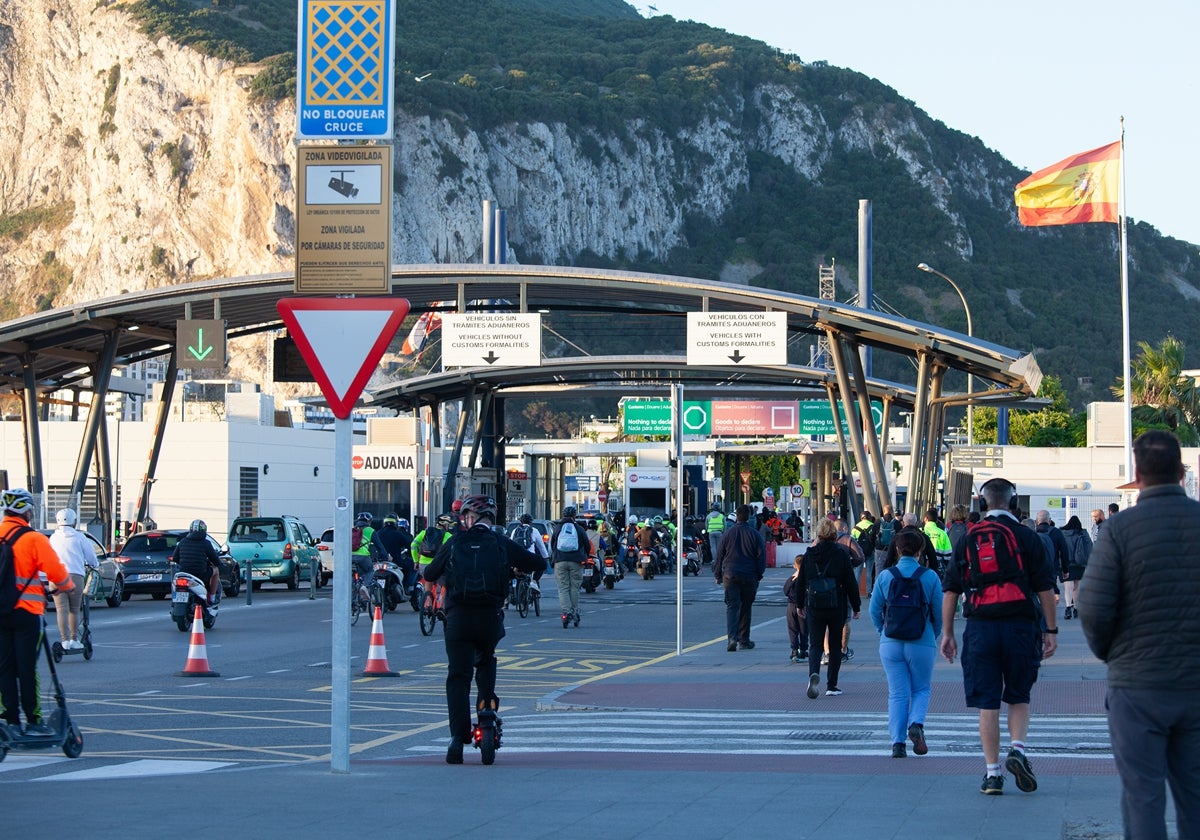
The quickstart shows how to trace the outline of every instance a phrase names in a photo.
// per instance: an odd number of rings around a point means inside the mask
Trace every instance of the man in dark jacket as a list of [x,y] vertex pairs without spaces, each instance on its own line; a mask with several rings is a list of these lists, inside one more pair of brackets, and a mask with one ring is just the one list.
[[1122,787],[1121,805],[1126,837],[1166,837],[1164,780],[1173,794],[1179,837],[1195,837],[1200,827],[1200,708],[1195,701],[1200,679],[1200,502],[1188,498],[1180,484],[1186,472],[1177,438],[1167,431],[1148,431],[1134,441],[1135,484],[1140,490],[1137,504],[1106,520],[1091,555],[1076,599],[1085,638],[1094,655],[1107,663],[1107,707],[1113,752]]
[[206,583],[208,589],[207,598],[210,605],[216,604],[220,597],[219,559],[207,537],[207,526],[203,520],[197,519],[192,521],[188,534],[178,541],[172,556],[172,561],[178,564],[178,570],[191,575]]
[[[1043,509],[1036,512],[1035,531],[1040,534],[1044,534],[1049,537],[1053,552],[1045,559],[1051,564],[1055,578],[1061,576],[1061,571],[1069,566],[1070,558],[1070,550],[1065,538],[1060,529],[1051,522],[1049,512]],[[1064,618],[1069,620],[1072,616],[1072,610],[1069,606],[1065,611]]]
[[752,649],[755,645],[750,639],[751,612],[758,586],[766,567],[766,545],[764,539],[750,523],[751,506],[743,504],[735,512],[736,522],[724,534],[719,544],[714,562],[714,575],[716,582],[724,587],[727,623],[727,651],[736,651],[739,645],[744,650]]

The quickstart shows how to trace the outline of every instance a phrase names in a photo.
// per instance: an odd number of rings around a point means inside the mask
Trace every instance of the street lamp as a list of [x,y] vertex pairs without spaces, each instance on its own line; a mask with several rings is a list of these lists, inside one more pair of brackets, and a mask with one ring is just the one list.
[[[971,313],[964,294],[956,282],[945,274],[923,262],[918,265],[919,270],[937,275],[948,282],[957,293],[963,305],[967,322],[967,333],[969,337],[973,337],[973,331]],[[973,445],[973,404],[967,403],[967,425],[968,445]],[[969,396],[972,390],[973,378],[969,371],[967,377],[967,391]]]

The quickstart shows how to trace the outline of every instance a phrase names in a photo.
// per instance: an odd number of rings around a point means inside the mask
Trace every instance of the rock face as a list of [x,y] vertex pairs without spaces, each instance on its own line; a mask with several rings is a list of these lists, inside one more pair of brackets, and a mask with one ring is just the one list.
[[[8,317],[51,306],[196,279],[290,270],[294,251],[294,102],[253,103],[246,90],[257,69],[204,57],[167,40],[149,41],[116,4],[85,0],[6,0],[0,7],[0,217],[14,232],[0,230],[0,268],[6,279]],[[570,263],[584,250],[615,259],[640,255],[663,259],[682,243],[684,218],[696,212],[717,220],[749,180],[747,154],[766,150],[810,180],[819,179],[833,145],[880,149],[895,155],[950,219],[959,238],[950,245],[966,256],[972,251],[969,236],[946,202],[951,191],[962,189],[999,206],[986,165],[972,160],[972,171],[938,172],[911,109],[902,106],[870,119],[852,107],[835,127],[786,87],[765,84],[743,100],[716,102],[686,131],[670,137],[652,125],[631,123],[612,133],[560,124],[524,123],[481,131],[444,119],[399,112],[395,132],[394,259],[398,262],[470,262],[480,259],[480,204],[489,198],[508,211],[509,261]]]

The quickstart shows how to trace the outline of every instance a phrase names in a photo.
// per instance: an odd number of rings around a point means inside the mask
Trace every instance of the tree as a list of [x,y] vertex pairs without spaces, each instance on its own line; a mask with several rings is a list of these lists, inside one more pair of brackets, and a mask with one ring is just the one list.
[[[1148,409],[1136,412],[1134,417],[1146,424],[1145,428],[1164,428],[1177,434],[1180,438],[1195,441],[1199,436],[1197,430],[1200,425],[1196,381],[1183,373],[1185,350],[1184,342],[1169,333],[1155,348],[1145,341],[1138,342],[1139,354],[1131,363],[1131,405]],[[1125,396],[1125,385],[1123,377],[1119,377],[1111,390],[1116,397],[1123,400]]]
[[[1043,378],[1038,396],[1051,400],[1050,404],[1036,411],[1010,410],[1009,429],[1009,442],[1016,445],[1035,446],[1086,446],[1086,416],[1083,412],[1073,414],[1063,385],[1058,377],[1047,375]],[[997,408],[978,407],[975,412],[975,443],[994,444],[998,442]]]

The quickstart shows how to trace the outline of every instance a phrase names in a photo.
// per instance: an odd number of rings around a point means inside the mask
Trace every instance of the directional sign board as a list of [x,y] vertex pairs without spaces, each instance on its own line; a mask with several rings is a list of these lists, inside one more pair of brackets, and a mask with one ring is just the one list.
[[956,468],[1002,468],[1004,463],[1004,447],[997,445],[982,445],[978,446],[956,446],[952,448],[951,453],[952,464]]
[[541,322],[539,313],[482,313],[451,313],[442,315],[442,343],[443,367],[476,367],[541,366]]
[[336,418],[347,419],[361,393],[408,311],[410,302],[401,298],[286,298],[278,301],[277,308]]
[[226,326],[223,320],[177,320],[176,325],[176,352],[177,366],[181,368],[200,369],[223,369],[226,364]]
[[671,434],[671,403],[667,400],[626,400],[622,407],[623,433],[627,435],[635,435],[646,436]]
[[786,312],[687,312],[687,364],[701,366],[740,364],[751,365],[787,365],[786,347],[787,341]]
[[297,36],[297,139],[388,139],[392,137],[395,30],[395,0],[299,0],[299,23]]
[[391,290],[392,153],[391,145],[371,146],[302,146],[297,149],[297,227],[295,289],[298,294],[337,293],[389,294]]

